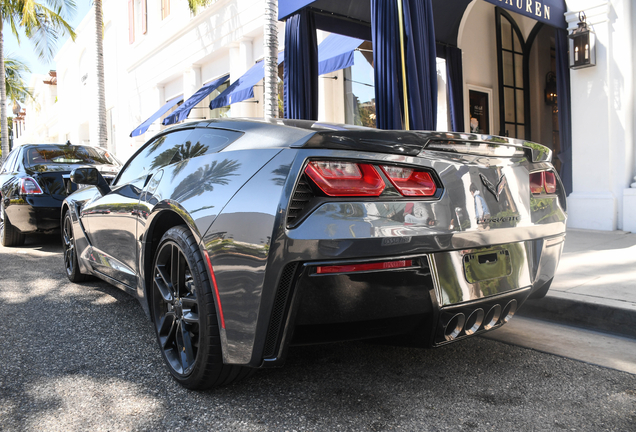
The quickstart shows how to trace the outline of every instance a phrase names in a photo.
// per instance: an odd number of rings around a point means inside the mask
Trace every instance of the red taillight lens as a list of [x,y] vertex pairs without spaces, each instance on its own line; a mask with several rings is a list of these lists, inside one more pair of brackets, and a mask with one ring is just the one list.
[[543,189],[544,179],[544,172],[537,172],[535,173],[531,173],[530,176],[530,188],[532,193],[534,194],[538,194],[542,193]]
[[541,171],[541,172],[530,173],[530,188],[532,193],[536,195],[541,193],[552,194],[556,193],[556,176],[553,172],[549,171]]
[[33,178],[27,177],[20,180],[20,188],[21,194],[30,195],[36,195],[43,194],[42,190],[36,181]]
[[385,186],[384,182],[372,165],[337,161],[313,161],[307,165],[305,172],[316,184],[324,193],[330,196],[379,196],[383,191]]
[[396,260],[398,261],[393,261],[370,263],[365,263],[344,265],[324,266],[319,266],[315,269],[317,274],[349,273],[356,272],[386,270],[411,267],[413,266],[412,260]]
[[547,194],[554,194],[556,191],[556,177],[554,173],[546,171],[545,174],[545,189]]
[[436,191],[436,186],[434,181],[428,172],[420,171],[410,168],[382,165],[381,169],[389,179],[395,188],[404,196],[433,196]]

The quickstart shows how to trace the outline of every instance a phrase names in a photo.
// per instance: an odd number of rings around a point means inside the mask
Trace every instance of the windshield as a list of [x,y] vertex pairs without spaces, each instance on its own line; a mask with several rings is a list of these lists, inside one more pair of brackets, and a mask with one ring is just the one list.
[[88,146],[52,145],[44,145],[30,148],[26,151],[25,164],[28,167],[43,164],[95,164],[99,165],[104,164],[120,166],[120,162],[112,155],[108,152],[97,148]]

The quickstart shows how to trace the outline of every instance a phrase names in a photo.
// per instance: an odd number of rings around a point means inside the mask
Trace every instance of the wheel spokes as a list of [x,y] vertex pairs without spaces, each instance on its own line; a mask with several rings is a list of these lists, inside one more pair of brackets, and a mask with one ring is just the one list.
[[170,282],[170,277],[165,271],[165,267],[157,265],[156,268],[156,275],[154,281],[157,288],[161,296],[165,302],[169,303],[173,302],[174,298],[172,292],[172,286]]
[[186,256],[178,244],[173,241],[168,241],[161,246],[157,253],[154,268],[154,289],[153,304],[156,329],[160,346],[168,363],[173,371],[179,374],[189,374],[196,361],[199,343],[199,307],[196,292],[196,285],[191,273]]
[[168,312],[161,320],[158,327],[158,331],[162,349],[166,350],[171,347],[168,346],[174,343],[174,337],[176,333],[176,322],[174,313]]
[[183,322],[178,323],[177,336],[176,340],[182,367],[184,372],[193,364],[194,360],[194,355],[191,337],[189,332]]

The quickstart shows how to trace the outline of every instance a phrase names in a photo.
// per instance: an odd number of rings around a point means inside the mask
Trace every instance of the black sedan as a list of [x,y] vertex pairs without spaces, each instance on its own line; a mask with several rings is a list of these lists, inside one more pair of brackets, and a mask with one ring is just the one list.
[[67,197],[62,208],[65,267],[70,281],[80,281],[93,274],[135,296],[153,322],[160,350],[172,376],[187,388],[197,389],[226,384],[247,376],[254,369],[283,365],[289,345],[372,338],[423,347],[440,346],[497,328],[508,322],[528,298],[545,296],[555,273],[565,239],[566,203],[563,187],[550,161],[551,150],[537,144],[506,138],[468,134],[378,130],[305,121],[256,121],[224,119],[179,125],[152,138],[128,161],[110,186],[94,168],[79,168],[71,174],[72,181],[90,186]]
[[70,172],[79,166],[96,166],[106,180],[112,180],[122,166],[119,161],[106,151],[90,146],[47,144],[25,145],[15,148],[8,156],[0,171],[1,222],[0,227],[0,243],[4,246],[18,246],[24,243],[26,233],[59,231],[60,225],[59,212],[63,201],[69,193],[78,188],[69,181]]

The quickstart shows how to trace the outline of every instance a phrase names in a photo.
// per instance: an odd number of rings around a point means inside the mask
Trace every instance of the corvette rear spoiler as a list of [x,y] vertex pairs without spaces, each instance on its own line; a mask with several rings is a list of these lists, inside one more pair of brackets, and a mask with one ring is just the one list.
[[408,156],[418,156],[424,151],[440,151],[491,157],[527,157],[533,162],[551,161],[552,153],[550,149],[542,145],[528,141],[505,137],[486,135],[448,132],[394,131],[362,129],[358,130],[328,131],[317,132],[304,142],[292,145],[293,147],[335,149],[376,152],[381,153],[398,154]]

